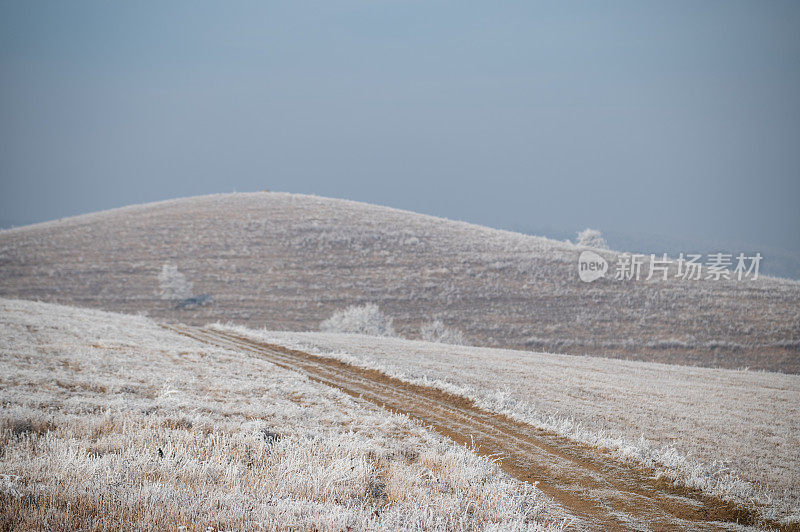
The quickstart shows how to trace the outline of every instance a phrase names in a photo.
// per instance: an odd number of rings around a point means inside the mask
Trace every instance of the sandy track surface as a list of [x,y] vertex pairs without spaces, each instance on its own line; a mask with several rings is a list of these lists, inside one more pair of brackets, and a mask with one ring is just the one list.
[[314,381],[320,382],[393,411],[406,414],[458,442],[474,445],[480,454],[497,456],[506,472],[518,479],[537,483],[537,487],[576,516],[579,528],[615,530],[673,530],[724,529],[728,526],[757,524],[771,528],[782,528],[771,523],[759,522],[756,512],[676,486],[664,480],[655,478],[652,472],[621,464],[602,452],[478,408],[469,400],[431,388],[405,383],[377,371],[360,368],[332,359],[321,357],[275,345],[256,342],[233,334],[182,325],[168,325],[168,329],[203,342],[260,356],[281,367],[301,372]]

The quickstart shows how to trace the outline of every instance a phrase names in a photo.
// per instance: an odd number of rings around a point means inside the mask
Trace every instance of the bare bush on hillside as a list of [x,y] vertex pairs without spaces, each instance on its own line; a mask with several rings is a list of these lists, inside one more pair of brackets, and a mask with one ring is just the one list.
[[183,301],[192,297],[192,283],[188,281],[183,273],[179,272],[176,265],[168,262],[164,264],[158,278],[160,289],[160,295],[162,299],[174,301]]
[[599,230],[587,228],[585,230],[578,232],[578,238],[577,245],[584,247],[589,247],[603,249],[609,249],[606,241]]
[[466,345],[467,342],[461,330],[446,327],[441,320],[434,320],[434,321],[423,325],[420,330],[421,338],[426,341],[440,343],[456,345]]
[[361,334],[373,336],[394,336],[395,332],[392,323],[392,318],[385,316],[376,304],[369,303],[362,306],[351,306],[343,310],[336,311],[331,317],[321,323],[322,332],[331,332]]

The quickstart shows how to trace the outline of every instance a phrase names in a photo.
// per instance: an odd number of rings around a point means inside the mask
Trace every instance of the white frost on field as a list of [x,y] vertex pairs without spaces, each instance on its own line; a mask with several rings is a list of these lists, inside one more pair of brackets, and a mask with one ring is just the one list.
[[434,387],[472,399],[482,407],[584,443],[610,450],[618,457],[651,467],[679,483],[726,499],[760,507],[765,517],[791,522],[800,522],[800,375],[688,367],[652,363],[435,344],[416,341],[345,334],[256,331],[242,327],[216,324],[215,328],[333,358],[380,371],[405,381]]
[[230,529],[279,528],[336,530],[347,529],[460,529],[549,530],[563,527],[565,514],[533,487],[508,477],[493,463],[426,430],[405,417],[392,414],[246,354],[211,347],[163,330],[149,319],[40,303],[0,299],[0,476],[0,521],[14,528],[105,529]]

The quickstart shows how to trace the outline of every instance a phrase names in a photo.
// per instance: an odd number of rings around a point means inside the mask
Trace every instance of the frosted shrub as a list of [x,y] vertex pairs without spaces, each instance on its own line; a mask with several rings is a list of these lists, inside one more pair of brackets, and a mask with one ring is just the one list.
[[436,320],[422,326],[420,330],[421,338],[426,341],[448,344],[459,345],[465,345],[467,343],[463,334],[460,330],[447,328],[441,320]]
[[192,283],[187,280],[184,274],[178,271],[177,266],[166,262],[158,276],[161,298],[167,300],[182,301],[192,297]]
[[392,318],[384,315],[376,304],[371,303],[361,306],[351,306],[346,309],[337,311],[328,319],[322,322],[320,329],[324,332],[351,333],[375,336],[394,336],[395,332],[392,323]]
[[578,238],[577,245],[586,247],[590,247],[604,249],[608,249],[608,246],[600,231],[595,229],[588,228],[578,233]]

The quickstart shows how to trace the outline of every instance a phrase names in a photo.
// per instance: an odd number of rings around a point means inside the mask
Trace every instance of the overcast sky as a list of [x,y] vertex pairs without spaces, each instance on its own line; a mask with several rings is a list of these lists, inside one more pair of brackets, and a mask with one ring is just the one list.
[[354,199],[506,228],[549,227],[573,229],[589,226],[607,230],[743,241],[800,249],[800,2],[749,1],[511,2],[454,2],[394,0],[332,1],[314,2],[1,2],[0,14],[0,219],[21,222],[40,221],[135,203],[206,193],[271,189]]

